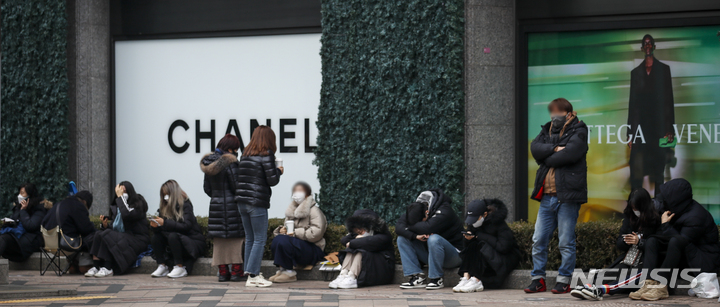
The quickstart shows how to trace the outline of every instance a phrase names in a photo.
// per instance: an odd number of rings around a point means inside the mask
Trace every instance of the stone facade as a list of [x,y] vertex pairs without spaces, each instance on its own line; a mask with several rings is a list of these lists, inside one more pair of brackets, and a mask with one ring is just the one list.
[[70,143],[69,162],[69,178],[76,182],[79,190],[86,189],[92,191],[95,199],[91,214],[105,214],[111,197],[111,164],[110,69],[110,45],[109,0],[69,0],[67,4],[68,22],[68,56]]
[[515,145],[516,114],[515,98],[515,30],[516,24],[514,0],[465,0],[465,105],[466,116],[465,131],[465,159],[466,163],[465,180],[466,203],[475,198],[499,198],[508,205],[509,211],[508,220],[515,220]]

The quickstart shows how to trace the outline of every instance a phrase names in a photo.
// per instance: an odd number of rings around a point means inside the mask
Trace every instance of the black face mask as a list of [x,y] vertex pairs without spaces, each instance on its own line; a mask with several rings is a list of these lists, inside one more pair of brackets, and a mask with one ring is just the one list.
[[566,116],[564,115],[558,115],[560,116],[555,116],[551,117],[552,122],[552,126],[555,128],[563,127],[566,121]]

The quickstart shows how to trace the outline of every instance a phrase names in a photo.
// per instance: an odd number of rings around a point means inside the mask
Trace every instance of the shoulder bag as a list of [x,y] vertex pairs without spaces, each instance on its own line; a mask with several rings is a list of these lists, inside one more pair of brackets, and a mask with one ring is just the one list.
[[64,235],[62,228],[62,223],[60,217],[60,211],[62,202],[57,204],[56,213],[56,219],[57,225],[59,229],[59,247],[64,250],[69,251],[78,251],[82,246],[82,237],[80,236],[75,237]]

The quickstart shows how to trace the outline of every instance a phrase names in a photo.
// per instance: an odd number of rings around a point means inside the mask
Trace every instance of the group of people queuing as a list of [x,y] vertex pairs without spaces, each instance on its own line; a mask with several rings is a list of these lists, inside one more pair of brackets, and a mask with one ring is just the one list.
[[[656,300],[668,297],[668,269],[693,268],[703,272],[716,272],[720,265],[718,230],[710,213],[693,199],[690,183],[683,179],[675,179],[654,188],[659,191],[654,200],[644,188],[634,189],[629,195],[616,247],[624,253],[607,268],[662,270],[660,274],[645,276],[642,270],[630,275],[617,274],[610,283],[598,282],[570,288],[576,260],[575,228],[581,205],[587,202],[587,145],[588,129],[566,99],[558,98],[547,105],[551,119],[531,143],[530,150],[538,165],[532,198],[540,202],[533,237],[531,283],[524,291],[530,293],[547,292],[546,271],[549,244],[554,231],[558,231],[561,262],[556,283],[551,292],[557,294],[569,293],[580,299],[600,300],[606,295],[628,292],[631,299]],[[240,140],[229,133],[218,142],[216,150],[200,159],[200,167],[204,175],[204,191],[210,198],[207,234],[213,241],[213,265],[218,267],[218,281],[245,281],[246,287],[269,287],[274,283],[297,282],[297,270],[315,265],[325,257],[327,219],[312,197],[312,189],[307,183],[299,182],[292,187],[292,199],[285,212],[284,223],[272,231],[271,251],[278,271],[266,280],[260,271],[269,226],[268,215],[273,186],[278,184],[285,169],[275,162],[276,138],[270,127],[260,126],[253,131],[250,143],[240,152]],[[105,277],[127,272],[150,244],[158,266],[151,276],[176,278],[187,276],[197,258],[203,256],[206,244],[188,196],[174,180],[169,180],[160,187],[160,204],[157,215],[147,216],[148,204],[129,181],[120,182],[115,189],[115,198],[99,229],[90,221],[88,211],[94,201],[91,192],[81,191],[54,205],[40,196],[32,183],[21,186],[10,217],[0,232],[0,255],[13,261],[24,261],[43,244],[40,230],[60,226],[66,235],[83,238],[82,250],[92,255],[93,265],[84,276]],[[460,279],[452,291],[469,293],[502,287],[507,277],[519,264],[521,256],[514,234],[507,223],[508,207],[499,199],[480,199],[471,201],[462,215],[457,214],[448,197],[439,189],[422,191],[396,221],[397,244],[406,281],[399,288],[437,290],[445,287],[444,276],[446,269],[456,269]],[[391,283],[396,262],[392,234],[385,220],[370,209],[359,209],[344,221],[348,234],[340,241],[344,249],[337,253],[341,269],[336,279],[328,284],[331,289],[349,289]]]

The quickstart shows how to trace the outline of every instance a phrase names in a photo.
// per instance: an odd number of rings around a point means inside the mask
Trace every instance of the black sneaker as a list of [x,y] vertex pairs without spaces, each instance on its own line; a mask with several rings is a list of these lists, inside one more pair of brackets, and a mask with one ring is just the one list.
[[401,284],[400,288],[404,289],[408,289],[423,288],[427,285],[425,285],[425,281],[426,279],[421,275],[423,274],[418,274],[410,276],[408,281]]
[[442,277],[441,278],[431,279],[430,280],[425,288],[428,290],[435,290],[444,288],[444,281]]
[[526,288],[523,290],[527,293],[532,293],[545,292],[546,290],[545,278],[540,278],[538,279],[533,279],[531,285],[530,285]]
[[570,285],[565,283],[559,282],[557,282],[555,286],[551,291],[554,294],[562,294],[567,293],[571,291],[570,286]]

